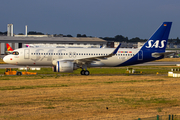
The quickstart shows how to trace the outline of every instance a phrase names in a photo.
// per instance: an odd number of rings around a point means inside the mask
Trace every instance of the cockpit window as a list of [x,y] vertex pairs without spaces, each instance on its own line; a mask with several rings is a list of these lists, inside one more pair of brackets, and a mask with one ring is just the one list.
[[19,55],[19,52],[16,51],[11,54],[15,55]]

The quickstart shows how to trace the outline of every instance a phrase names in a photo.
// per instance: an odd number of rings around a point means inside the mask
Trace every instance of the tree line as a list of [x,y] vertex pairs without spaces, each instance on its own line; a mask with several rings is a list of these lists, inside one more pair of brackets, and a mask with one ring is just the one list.
[[[141,39],[138,37],[133,38],[129,39],[127,38],[129,37],[125,37],[121,35],[117,35],[113,37],[99,37],[99,38],[107,41],[118,42],[144,42],[148,40],[146,39]],[[32,31],[30,31],[26,34],[31,35],[45,35],[44,33],[40,32]],[[180,39],[178,37],[175,39],[169,39],[169,41],[167,42],[176,43],[174,44],[180,43]],[[69,35],[58,34],[54,34],[54,37],[73,37],[72,35],[68,34]],[[85,34],[77,34],[76,37],[91,37],[93,36],[88,36]],[[0,35],[7,36],[7,31],[5,32],[0,32]],[[24,35],[23,33],[19,33],[18,35]],[[46,35],[48,35],[47,33]]]
[[148,40],[146,39],[141,39],[138,37],[133,38],[129,39],[127,38],[129,37],[125,37],[121,35],[117,35],[114,37],[103,37],[105,38],[101,37],[100,38],[107,41],[121,42],[144,42]]

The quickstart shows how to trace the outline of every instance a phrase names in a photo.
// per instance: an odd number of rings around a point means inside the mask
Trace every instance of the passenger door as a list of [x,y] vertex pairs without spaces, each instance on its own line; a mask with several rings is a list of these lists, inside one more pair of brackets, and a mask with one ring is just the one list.
[[24,49],[24,59],[29,59],[30,56],[29,49]]

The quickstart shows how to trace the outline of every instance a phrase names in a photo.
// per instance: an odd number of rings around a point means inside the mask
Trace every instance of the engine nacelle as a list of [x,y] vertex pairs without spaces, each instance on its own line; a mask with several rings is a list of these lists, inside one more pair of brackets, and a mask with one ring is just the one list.
[[77,64],[72,63],[74,62],[66,61],[57,61],[56,66],[56,72],[74,72],[72,71],[79,68],[77,65]]

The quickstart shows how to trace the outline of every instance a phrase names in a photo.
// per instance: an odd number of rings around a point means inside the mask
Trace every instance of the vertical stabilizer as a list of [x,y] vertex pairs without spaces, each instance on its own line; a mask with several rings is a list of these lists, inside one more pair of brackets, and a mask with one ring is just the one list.
[[7,43],[6,42],[7,51],[13,51],[13,50],[9,44]]
[[151,61],[160,59],[164,58],[166,46],[167,46],[168,39],[172,23],[173,22],[163,22],[163,23],[150,38],[142,47],[133,57],[123,63],[117,66],[124,66],[137,64]]
[[157,30],[150,38],[143,46],[141,49],[141,50],[146,51],[146,50],[154,52],[165,52],[166,47],[168,40],[169,35],[172,23],[173,22],[163,22],[163,23]]

